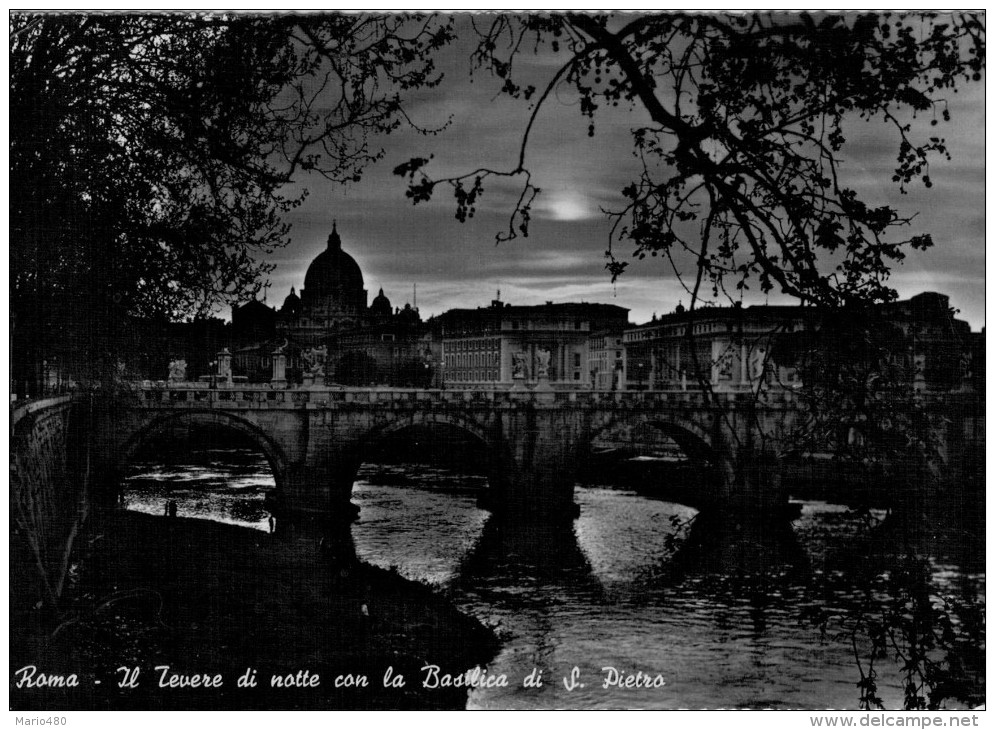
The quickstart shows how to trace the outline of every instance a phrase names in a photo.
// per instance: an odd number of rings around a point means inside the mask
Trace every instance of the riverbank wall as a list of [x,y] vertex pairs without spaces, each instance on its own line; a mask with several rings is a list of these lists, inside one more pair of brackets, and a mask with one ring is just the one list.
[[89,513],[89,500],[86,485],[86,465],[78,462],[84,452],[79,446],[84,417],[68,395],[21,403],[11,408],[10,474],[11,554],[12,577],[16,574],[25,592],[19,595],[20,602],[33,606],[40,605],[46,612],[56,612],[64,587],[74,542]]

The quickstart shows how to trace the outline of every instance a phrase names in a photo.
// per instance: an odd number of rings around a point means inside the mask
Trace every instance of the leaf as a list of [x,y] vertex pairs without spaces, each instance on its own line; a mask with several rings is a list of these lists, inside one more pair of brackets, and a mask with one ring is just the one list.
[[408,161],[399,165],[394,168],[393,175],[412,178],[420,169],[431,161],[432,156],[426,158],[420,157],[412,158]]

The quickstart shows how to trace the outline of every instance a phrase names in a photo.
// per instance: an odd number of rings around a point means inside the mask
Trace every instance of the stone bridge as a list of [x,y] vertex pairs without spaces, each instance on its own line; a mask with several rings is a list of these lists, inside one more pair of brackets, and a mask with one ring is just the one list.
[[[549,518],[574,516],[573,487],[593,442],[617,429],[650,424],[672,438],[711,478],[703,481],[712,492],[703,502],[763,508],[779,504],[786,496],[781,493],[775,454],[802,416],[795,392],[771,390],[758,401],[751,393],[721,393],[710,396],[694,391],[487,391],[314,388],[286,389],[238,385],[215,389],[205,387],[141,388],[97,414],[95,433],[103,485],[116,490],[121,470],[138,450],[153,444],[177,427],[198,426],[235,431],[249,438],[267,458],[274,474],[280,512],[352,516],[351,491],[358,469],[382,440],[394,433],[419,426],[443,426],[458,429],[483,444],[489,459],[489,507],[494,511]],[[968,427],[958,424],[953,440]]]

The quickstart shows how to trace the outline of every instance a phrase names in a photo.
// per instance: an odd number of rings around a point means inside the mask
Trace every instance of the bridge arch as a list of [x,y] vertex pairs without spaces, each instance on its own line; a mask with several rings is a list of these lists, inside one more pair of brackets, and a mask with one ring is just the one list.
[[412,429],[427,428],[452,429],[470,438],[480,445],[487,458],[487,495],[482,495],[480,501],[482,506],[488,503],[500,484],[499,468],[508,461],[507,450],[499,433],[495,433],[486,425],[460,414],[454,413],[427,412],[399,413],[386,422],[378,424],[363,433],[356,443],[349,467],[354,476],[363,464],[375,458],[377,448],[393,436]]
[[[699,467],[705,467],[712,481],[703,497],[707,502],[715,502],[727,496],[735,476],[735,466],[720,437],[714,424],[707,425],[680,415],[648,412],[638,413],[627,412],[612,415],[599,423],[593,424],[585,445],[585,454],[592,454],[594,445],[599,440],[619,429],[646,426],[651,427],[673,440],[692,463]],[[700,507],[704,505],[696,504],[689,506]]]
[[225,412],[205,410],[192,410],[165,414],[154,419],[141,427],[127,439],[115,458],[112,468],[116,488],[122,470],[142,448],[154,443],[157,438],[162,438],[166,432],[178,426],[192,426],[231,431],[240,434],[263,453],[273,473],[277,491],[282,491],[288,468],[288,460],[282,448],[261,429],[247,420]]
[[450,413],[415,412],[404,414],[366,432],[361,439],[359,451],[365,454],[378,443],[393,434],[415,427],[429,427],[438,426],[454,428],[476,438],[490,452],[497,452],[500,447],[498,440],[484,427],[472,420],[458,414]]

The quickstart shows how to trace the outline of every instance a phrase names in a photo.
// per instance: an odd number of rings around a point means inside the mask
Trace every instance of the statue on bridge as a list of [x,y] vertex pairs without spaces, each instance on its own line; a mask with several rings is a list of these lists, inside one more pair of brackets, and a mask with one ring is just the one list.
[[548,349],[541,349],[536,352],[538,361],[537,370],[537,377],[541,379],[549,377],[549,368],[551,353]]
[[750,383],[758,383],[766,377],[767,373],[767,351],[762,347],[751,347],[749,356],[747,377]]
[[915,354],[913,358],[913,386],[916,391],[920,391],[926,389],[926,380],[925,376],[926,366],[926,358],[924,354]]
[[959,359],[960,385],[961,389],[966,389],[970,388],[973,377],[972,365],[973,357],[971,352],[967,351],[962,351]]
[[716,367],[719,380],[733,380],[733,366],[734,352],[731,346],[727,346],[719,356],[716,362]]
[[525,379],[527,375],[526,353],[522,352],[516,352],[512,354],[513,361],[512,368],[513,372],[512,373],[514,379]]
[[304,363],[304,369],[306,373],[314,378],[323,377],[327,354],[327,347],[323,345],[318,348],[311,348],[303,352],[302,356]]
[[187,364],[185,360],[186,359],[170,360],[168,371],[168,381],[171,383],[175,383],[184,382],[186,379],[186,372]]

